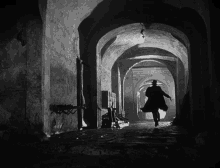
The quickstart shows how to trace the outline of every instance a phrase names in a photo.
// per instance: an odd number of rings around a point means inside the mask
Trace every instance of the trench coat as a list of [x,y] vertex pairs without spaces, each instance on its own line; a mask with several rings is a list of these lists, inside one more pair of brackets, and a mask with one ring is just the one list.
[[158,108],[163,109],[161,110],[166,111],[168,110],[168,106],[166,104],[163,96],[168,97],[166,98],[170,98],[170,96],[165,93],[161,88],[160,86],[151,86],[153,87],[148,87],[148,88],[145,93],[145,96],[149,97],[148,98],[148,99],[143,108],[141,108],[142,111],[146,113],[147,112],[152,112],[154,110],[158,110]]

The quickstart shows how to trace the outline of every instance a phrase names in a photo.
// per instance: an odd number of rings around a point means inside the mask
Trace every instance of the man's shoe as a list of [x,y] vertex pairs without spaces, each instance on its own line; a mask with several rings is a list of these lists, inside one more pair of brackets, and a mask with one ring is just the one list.
[[156,128],[158,126],[158,122],[156,122],[155,125]]

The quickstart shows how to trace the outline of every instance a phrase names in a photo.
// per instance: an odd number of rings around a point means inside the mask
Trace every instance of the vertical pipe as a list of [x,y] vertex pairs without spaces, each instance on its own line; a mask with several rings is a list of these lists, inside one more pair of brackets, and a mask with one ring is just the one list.
[[[124,85],[125,77],[127,76],[123,76],[122,81],[122,109],[124,114],[124,108],[125,110],[124,103],[124,96],[125,92],[124,89]],[[124,116],[125,118],[125,113]]]
[[77,57],[76,59],[77,65],[77,105],[78,109],[77,109],[78,125],[78,126],[79,131],[82,127],[82,116],[81,101],[81,97],[82,99],[81,94],[81,86],[82,88],[81,83],[81,74],[82,76],[81,71],[81,65],[80,58]]
[[179,61],[177,57],[176,60],[176,90],[175,88],[176,92],[176,117],[178,121],[180,120],[180,116],[179,101]]
[[80,119],[81,123],[80,122],[82,128],[84,126],[83,121],[84,123],[84,109],[81,107],[84,107],[85,103],[85,98],[83,92],[83,80],[84,66],[82,63],[82,60],[81,62],[81,66],[80,70],[81,76],[80,77],[81,81],[80,79],[81,85],[79,86],[81,86],[80,90],[81,104],[80,102],[81,106],[80,109],[81,109],[80,113],[81,121]]
[[121,83],[121,76],[119,66],[118,69],[118,102],[119,108],[118,106],[119,110],[118,108],[118,114],[121,114],[122,112],[122,98]]
[[94,108],[93,108],[95,115],[94,113],[95,117],[94,120],[96,120],[94,124],[94,127],[97,128],[101,128],[102,123],[102,119],[101,112],[102,103],[101,99],[102,101],[101,86],[101,79],[102,69],[101,71],[102,62],[101,57],[99,52],[98,54],[98,50],[96,50],[96,54],[97,54],[94,61],[95,61],[96,68],[95,66],[94,70],[95,72],[95,77],[94,81],[97,82],[93,85],[96,86],[96,92],[94,96],[93,94],[93,100],[92,100],[94,104]]
[[[83,87],[83,83],[84,85],[83,80],[84,66],[85,65],[81,64],[81,96],[80,94],[81,98],[81,104],[84,108],[86,106],[85,97],[84,98]],[[87,127],[87,125],[84,120],[84,112],[85,112],[83,108],[81,112],[82,122],[82,127]]]
[[25,85],[25,117],[24,115],[25,121],[25,133],[27,133],[27,130],[26,132],[27,129],[27,125],[28,127],[27,122],[28,124],[27,115],[27,98],[28,90],[27,86],[28,74],[28,54],[26,51],[26,70]]
[[140,106],[141,108],[140,103],[140,91],[138,89],[137,96],[137,115],[139,119],[138,113],[139,113]]
[[[42,50],[42,104],[43,122],[44,132],[47,136],[48,138],[51,134],[50,121],[50,108],[49,110],[50,100],[50,64],[51,56],[49,51],[45,51],[51,49],[47,48],[46,47],[47,44],[45,44],[47,41],[45,37],[46,37],[46,35],[45,33],[47,28],[44,28],[42,42],[43,43]],[[46,27],[45,23],[44,26],[45,27]]]
[[135,103],[134,105],[135,101],[135,91],[134,82],[133,69],[132,72],[132,85],[133,99],[133,114],[135,111]]

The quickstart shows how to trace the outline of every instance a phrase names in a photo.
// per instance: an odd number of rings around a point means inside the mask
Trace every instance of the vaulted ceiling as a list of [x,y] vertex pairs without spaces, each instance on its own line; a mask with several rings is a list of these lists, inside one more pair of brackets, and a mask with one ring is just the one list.
[[[101,60],[101,64],[104,74],[112,73],[110,72],[115,62],[122,60],[138,60],[138,62],[149,60],[158,60],[159,64],[161,60],[166,60],[176,62],[178,67],[178,60],[183,64],[184,78],[186,84],[188,80],[188,62],[189,42],[187,37],[183,33],[172,27],[166,25],[160,24],[153,24],[146,28],[140,23],[135,23],[120,27],[109,32],[102,37],[99,41],[96,49],[98,58],[102,59]],[[101,84],[104,86],[109,85],[110,79],[106,79],[106,84]],[[109,75],[105,75],[102,79],[111,77]],[[122,63],[121,66],[127,66]],[[164,64],[160,64],[159,67],[164,65]],[[186,85],[183,87],[186,88]],[[145,65],[141,65],[144,67]]]
[[115,61],[120,57],[127,57],[127,58],[136,56],[147,55],[157,55],[169,57],[178,57],[183,63],[186,71],[188,71],[188,54],[187,49],[189,46],[187,39],[181,33],[177,32],[171,32],[177,36],[181,39],[182,43],[178,40],[169,32],[164,31],[157,27],[153,26],[148,29],[144,29],[143,34],[140,33],[143,28],[142,24],[136,23],[134,24],[126,25],[121,28],[115,29],[108,33],[100,39],[97,48],[97,53],[101,56],[102,60],[102,65],[107,69],[111,69]]

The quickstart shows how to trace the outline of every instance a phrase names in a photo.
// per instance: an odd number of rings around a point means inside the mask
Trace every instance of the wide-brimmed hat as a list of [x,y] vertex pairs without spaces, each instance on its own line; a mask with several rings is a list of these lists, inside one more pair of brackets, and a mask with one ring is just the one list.
[[157,80],[153,80],[152,83],[153,84],[157,84]]

